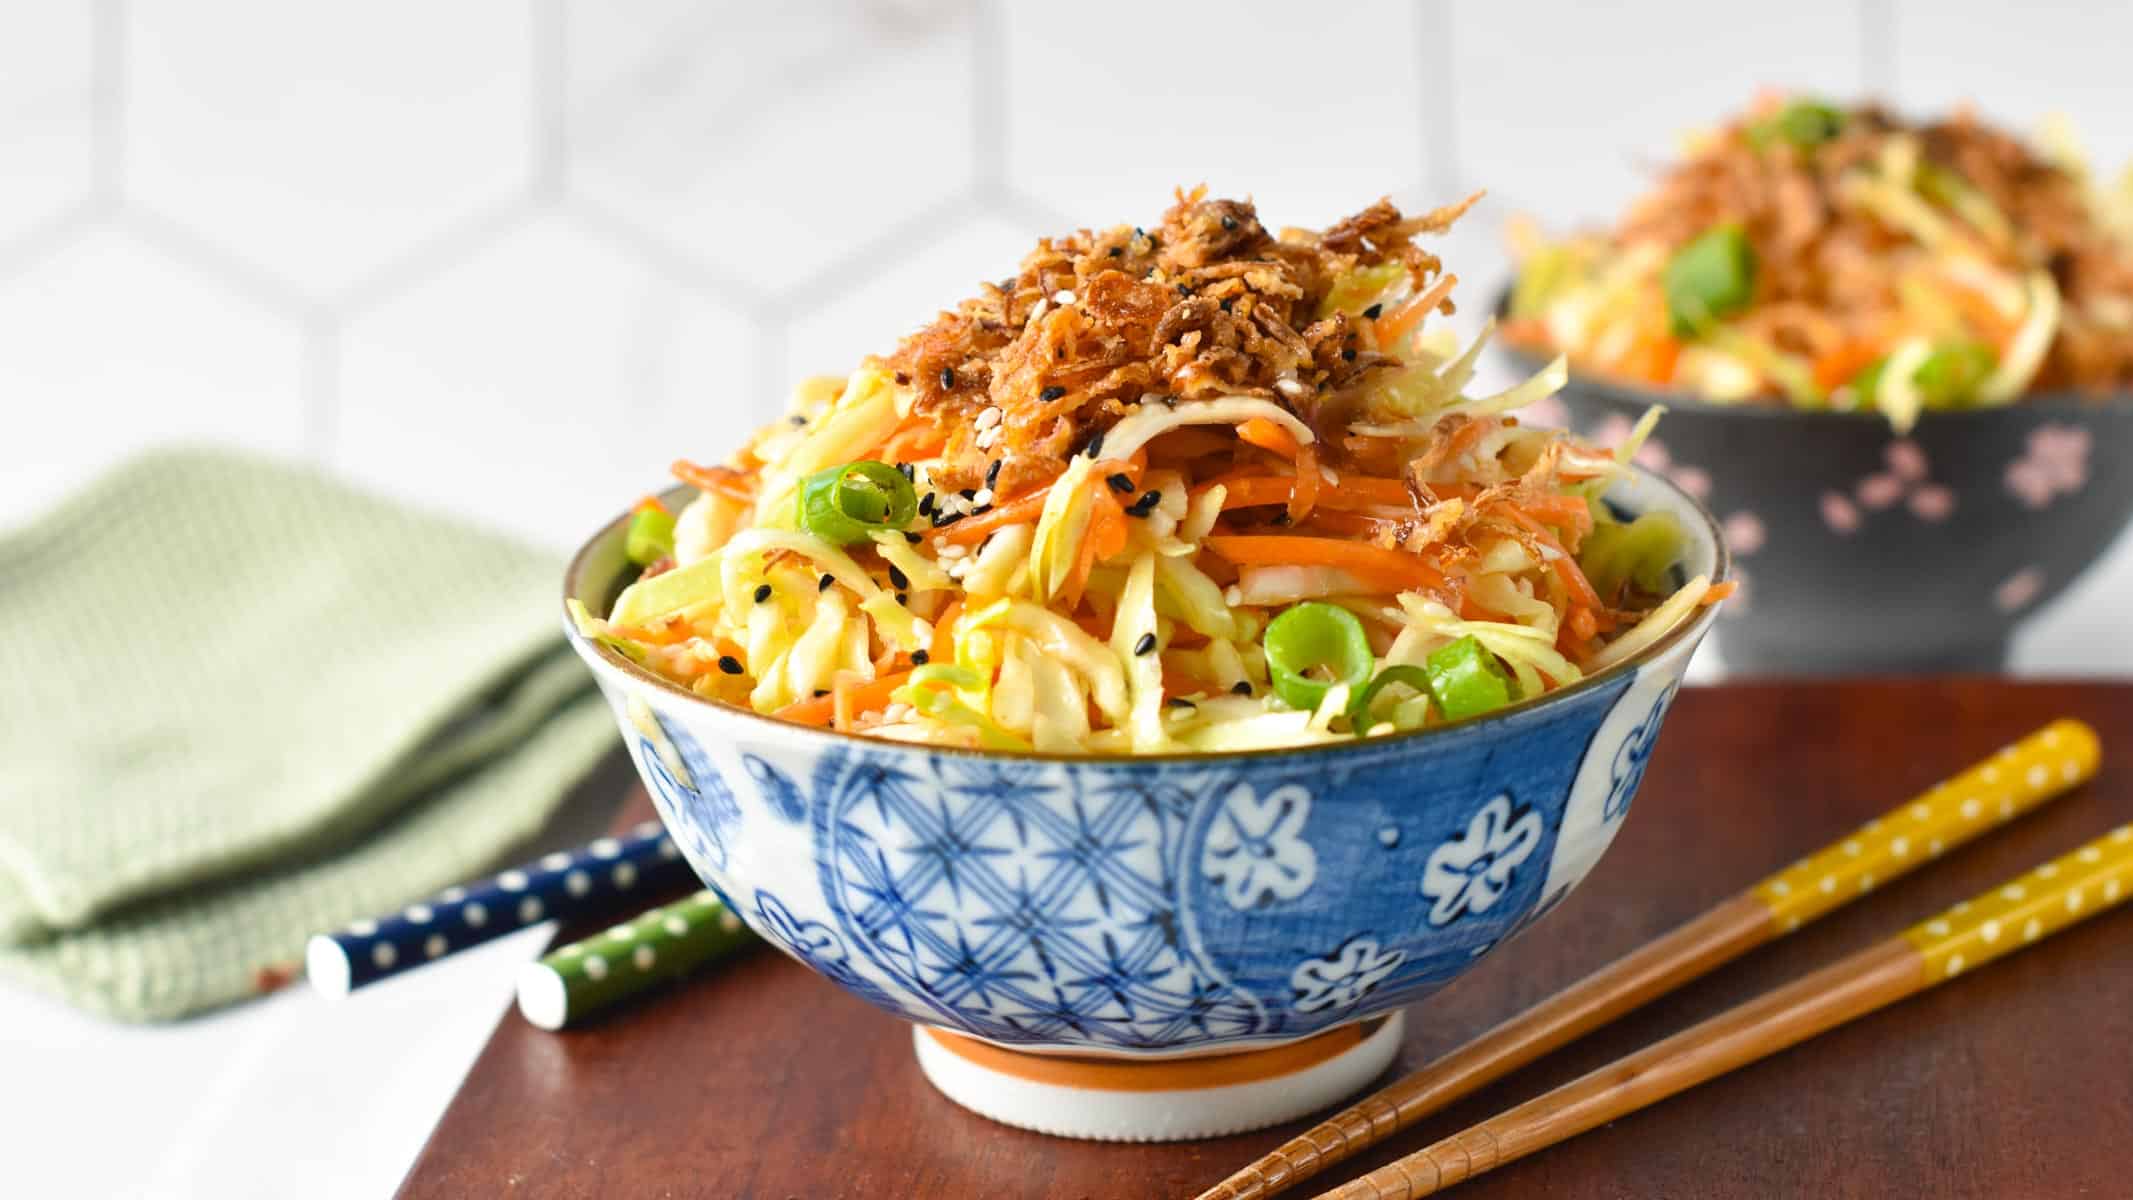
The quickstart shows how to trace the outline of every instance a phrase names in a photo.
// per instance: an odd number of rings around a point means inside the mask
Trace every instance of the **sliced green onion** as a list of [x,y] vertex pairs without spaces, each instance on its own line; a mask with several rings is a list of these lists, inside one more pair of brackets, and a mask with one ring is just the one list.
[[1749,144],[1756,149],[1762,149],[1774,141],[1781,140],[1801,149],[1811,149],[1835,138],[1842,130],[1845,118],[1841,111],[1823,102],[1812,100],[1797,100],[1787,105],[1773,116],[1748,128],[1745,132]]
[[944,663],[924,665],[914,670],[909,681],[894,694],[923,714],[946,724],[962,725],[976,730],[983,748],[1026,751],[1031,748],[1027,741],[1000,726],[987,715],[962,702],[956,694],[958,689],[971,689],[983,686],[985,678],[972,668]]
[[1483,714],[1508,705],[1517,697],[1515,685],[1493,653],[1483,647],[1473,635],[1467,635],[1428,655],[1426,667],[1431,695],[1446,718],[1456,720]]
[[648,505],[633,512],[626,534],[625,551],[630,561],[640,566],[645,566],[674,553],[675,518],[657,506]]
[[[1982,342],[1958,341],[1936,347],[1912,373],[1912,384],[1927,409],[1961,408],[1974,403],[1983,384],[1997,366],[1998,356],[1991,346]],[[1860,406],[1872,408],[1889,360],[1885,356],[1864,367],[1850,384]]]
[[917,498],[912,483],[893,467],[879,461],[862,460],[810,474],[802,480],[797,492],[798,522],[802,529],[836,545],[848,545],[867,540],[873,532],[904,529],[916,516]]
[[1380,692],[1389,686],[1403,685],[1424,696],[1432,695],[1430,676],[1423,668],[1408,664],[1396,664],[1385,667],[1366,685],[1353,694],[1348,713],[1353,733],[1359,737],[1365,736],[1373,723],[1370,719],[1371,708]]
[[1596,518],[1594,527],[1581,544],[1576,559],[1599,595],[1606,597],[1616,595],[1626,584],[1634,583],[1640,590],[1659,596],[1674,591],[1672,573],[1687,537],[1680,523],[1670,512],[1655,510],[1641,514],[1626,524],[1607,516]]
[[[1316,709],[1332,686],[1346,683],[1353,691],[1369,679],[1374,660],[1361,620],[1342,606],[1312,600],[1291,607],[1272,620],[1264,631],[1263,647],[1273,690],[1291,708],[1308,711]],[[1311,678],[1307,672],[1322,671],[1324,678]]]
[[1742,228],[1727,223],[1709,229],[1676,252],[1664,268],[1662,280],[1672,331],[1678,337],[1700,336],[1716,320],[1746,308],[1752,296],[1755,271],[1754,253]]

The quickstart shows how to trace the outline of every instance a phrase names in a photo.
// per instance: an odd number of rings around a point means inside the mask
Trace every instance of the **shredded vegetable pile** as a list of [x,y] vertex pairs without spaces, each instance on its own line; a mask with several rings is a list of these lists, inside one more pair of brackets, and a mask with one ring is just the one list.
[[696,694],[795,722],[914,742],[1066,753],[1145,753],[1232,750],[1327,742],[1472,717],[1563,686],[1635,655],[1731,586],[1677,577],[1684,531],[1664,512],[1622,520],[1598,500],[1627,459],[1518,422],[1510,412],[1562,386],[1562,361],[1497,396],[1463,395],[1487,332],[1463,349],[1425,318],[1449,312],[1453,277],[1413,239],[1446,229],[1465,204],[1410,219],[1384,201],[1325,231],[1265,231],[1250,204],[1178,195],[1159,225],[1043,240],[1019,270],[848,376],[802,385],[791,411],[723,465],[675,464],[697,493],[677,514],[648,498],[630,519],[627,552],[643,569],[603,616],[575,609],[582,633]]
[[1613,233],[1550,241],[1523,225],[1513,235],[1521,266],[1505,337],[1518,345],[1568,353],[1579,369],[1696,393],[1708,399],[1880,411],[1904,431],[1926,410],[2001,405],[2042,390],[2124,390],[2133,379],[2133,172],[2109,189],[2094,185],[2068,137],[2037,149],[1962,112],[1936,123],[1908,123],[1875,106],[1839,109],[1813,99],[1766,96],[1734,122],[1692,139],[1687,153],[1636,203]]

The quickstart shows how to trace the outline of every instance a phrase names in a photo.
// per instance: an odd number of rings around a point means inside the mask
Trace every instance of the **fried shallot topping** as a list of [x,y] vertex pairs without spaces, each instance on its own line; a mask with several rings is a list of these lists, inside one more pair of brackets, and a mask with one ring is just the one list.
[[1314,424],[1334,420],[1340,395],[1367,373],[1398,362],[1378,346],[1367,322],[1329,302],[1335,280],[1364,267],[1405,271],[1418,294],[1441,272],[1441,262],[1410,239],[1448,226],[1474,200],[1409,219],[1384,199],[1321,233],[1296,230],[1269,233],[1249,201],[1206,198],[1202,188],[1183,192],[1154,228],[1124,227],[1041,240],[1013,278],[983,285],[979,293],[909,337],[878,365],[915,393],[913,412],[931,417],[947,436],[946,465],[932,475],[937,485],[951,490],[990,486],[1008,495],[1045,482],[1063,470],[1066,460],[1146,398],[1183,405],[1228,396],[1264,396]]

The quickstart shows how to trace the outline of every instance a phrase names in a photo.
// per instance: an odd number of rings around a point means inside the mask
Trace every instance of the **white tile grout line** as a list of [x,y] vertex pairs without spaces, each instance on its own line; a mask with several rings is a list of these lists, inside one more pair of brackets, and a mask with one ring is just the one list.
[[123,173],[126,143],[125,118],[128,93],[126,74],[128,60],[127,29],[128,6],[126,0],[97,0],[91,16],[91,193],[108,209],[116,209],[123,192]]
[[1460,162],[1457,136],[1455,22],[1449,2],[1415,4],[1417,65],[1420,88],[1419,128],[1429,153],[1426,185],[1447,204],[1463,192],[1464,165]]
[[534,198],[553,201],[561,198],[569,188],[570,168],[568,13],[563,0],[529,0],[533,63],[530,71],[533,157],[529,187]]
[[1897,73],[1896,33],[1898,21],[1894,0],[1859,0],[1859,21],[1861,78],[1859,84],[1862,94],[1870,98],[1877,97],[1889,103],[1896,103]]

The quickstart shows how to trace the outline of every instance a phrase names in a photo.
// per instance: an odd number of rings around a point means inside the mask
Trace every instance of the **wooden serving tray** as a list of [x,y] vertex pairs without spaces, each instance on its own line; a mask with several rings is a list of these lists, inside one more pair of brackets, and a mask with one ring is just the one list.
[[[954,1106],[920,1077],[907,1028],[776,954],[763,950],[569,1033],[544,1034],[508,1012],[402,1185],[401,1196],[637,1197],[1189,1197],[1301,1127],[1189,1144],[1123,1145],[1059,1140],[999,1126]],[[1676,704],[1624,833],[1592,875],[1552,916],[1411,1012],[1398,1072],[1411,1069],[2055,716],[2082,717],[2103,735],[2105,767],[2091,785],[1473,1097],[1317,1184],[1326,1187],[1772,987],[2133,819],[2133,686],[1924,679],[1905,682],[1746,684],[1691,690]],[[2108,914],[1989,968],[1458,1188],[1461,1197],[2120,1196],[2133,1187],[2133,911]],[[638,821],[649,808],[639,793],[622,816]]]

